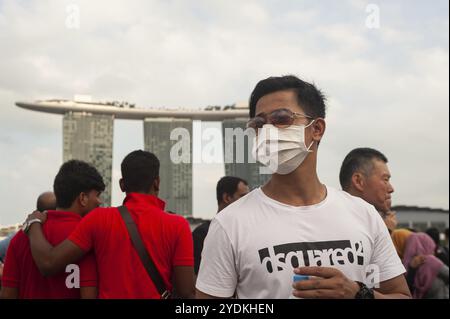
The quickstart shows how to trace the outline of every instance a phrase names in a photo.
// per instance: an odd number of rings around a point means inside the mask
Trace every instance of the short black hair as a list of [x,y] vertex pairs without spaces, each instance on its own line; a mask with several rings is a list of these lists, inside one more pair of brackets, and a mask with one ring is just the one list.
[[222,201],[223,194],[233,195],[237,190],[239,184],[241,181],[244,185],[248,185],[247,181],[241,178],[232,176],[224,176],[218,181],[216,189],[216,195],[219,205]]
[[105,185],[102,177],[95,167],[83,161],[77,160],[70,160],[63,164],[55,178],[53,186],[58,208],[69,208],[81,192],[88,192],[95,190],[99,192],[103,192],[105,188]]
[[304,81],[293,75],[285,75],[287,76],[275,77],[270,77],[259,82],[258,83],[251,94],[249,104],[250,119],[251,118],[255,117],[256,105],[259,99],[264,96],[275,92],[287,90],[293,90],[297,96],[297,101],[307,115],[316,118],[325,118],[326,108],[326,104],[325,106],[326,99],[323,93],[313,84]]
[[433,227],[426,230],[426,234],[431,237],[437,246],[439,246],[440,242],[440,233],[438,229],[434,227]]
[[154,154],[143,150],[136,150],[127,155],[121,163],[121,168],[124,190],[126,192],[148,192],[150,189],[154,181],[159,175],[160,162]]
[[343,190],[347,190],[351,184],[351,179],[354,173],[359,170],[362,170],[364,173],[369,174],[373,167],[372,159],[374,159],[382,161],[387,164],[388,160],[387,157],[379,151],[371,148],[356,148],[351,151],[347,155],[344,160],[341,167],[339,175],[340,183]]

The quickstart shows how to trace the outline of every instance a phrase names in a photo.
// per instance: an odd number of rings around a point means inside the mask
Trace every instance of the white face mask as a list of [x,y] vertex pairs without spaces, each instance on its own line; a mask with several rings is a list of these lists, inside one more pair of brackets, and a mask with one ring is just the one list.
[[265,124],[262,128],[258,130],[258,135],[255,137],[252,152],[254,158],[262,164],[269,168],[270,172],[284,175],[290,173],[300,166],[309,153],[312,152],[310,149],[314,141],[307,147],[305,143],[305,129],[311,125],[314,121],[307,125],[292,125],[286,128],[278,128],[271,124]]

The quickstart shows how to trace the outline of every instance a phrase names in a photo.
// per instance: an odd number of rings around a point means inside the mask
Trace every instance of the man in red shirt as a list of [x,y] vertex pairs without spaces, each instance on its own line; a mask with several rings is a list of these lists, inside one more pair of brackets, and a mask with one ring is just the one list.
[[[32,253],[39,268],[43,274],[51,274],[61,270],[68,264],[75,262],[90,251],[95,251],[99,277],[99,298],[125,298],[129,299],[148,298],[160,298],[158,291],[145,269],[133,245],[124,222],[117,208],[97,208],[83,219],[68,239],[55,247],[44,238],[40,223],[33,224],[29,231]],[[121,165],[122,176],[120,187],[127,194],[124,202],[135,223],[146,248],[169,291],[175,290],[177,295],[182,298],[194,298],[193,251],[193,243],[188,222],[182,217],[164,212],[165,203],[157,197],[160,183],[159,172],[159,161],[154,154],[138,150],[126,156]],[[35,211],[28,219],[39,218],[45,222],[45,215]]]
[[[60,299],[95,298],[97,294],[97,274],[94,256],[89,254],[65,273],[64,269],[50,277],[44,277],[40,272],[34,261],[31,253],[29,239],[24,231],[19,231],[11,241],[6,257],[2,282],[2,298],[39,299]],[[99,195],[105,187],[102,177],[94,167],[84,162],[74,160],[63,163],[54,181],[54,191],[56,198],[56,210],[50,210],[46,213],[47,221],[42,227],[43,235],[53,245],[57,245],[67,238],[86,214],[100,205]],[[38,201],[38,206],[42,209],[42,201]],[[45,197],[49,197],[49,193],[44,193]]]

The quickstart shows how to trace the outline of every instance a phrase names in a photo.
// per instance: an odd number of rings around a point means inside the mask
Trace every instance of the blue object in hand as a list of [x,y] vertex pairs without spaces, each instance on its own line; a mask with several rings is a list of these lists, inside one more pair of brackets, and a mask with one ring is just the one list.
[[303,281],[311,279],[308,277],[310,276],[303,275],[299,275],[295,274],[293,277],[293,282]]

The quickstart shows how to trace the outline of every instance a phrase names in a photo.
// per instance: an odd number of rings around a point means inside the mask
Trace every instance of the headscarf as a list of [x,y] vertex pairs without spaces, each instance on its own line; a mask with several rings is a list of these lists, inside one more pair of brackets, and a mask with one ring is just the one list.
[[406,243],[407,239],[414,233],[409,230],[405,229],[397,229],[392,232],[391,236],[398,255],[402,260],[404,255]]
[[413,298],[420,299],[424,297],[431,287],[433,282],[436,278],[444,263],[434,256],[436,245],[432,238],[425,233],[413,233],[407,238],[403,260],[402,260],[405,267],[407,269],[412,259],[417,255],[425,256],[425,260],[423,264],[418,267],[414,280],[414,288]]

